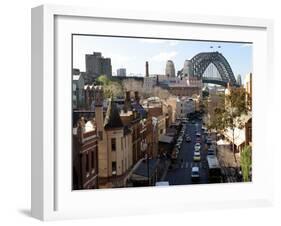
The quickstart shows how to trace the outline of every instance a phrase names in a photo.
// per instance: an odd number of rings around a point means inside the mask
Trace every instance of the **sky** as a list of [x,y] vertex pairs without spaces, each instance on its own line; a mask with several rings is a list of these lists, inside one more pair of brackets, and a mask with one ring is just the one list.
[[118,68],[126,68],[127,75],[144,76],[145,72],[145,61],[149,61],[149,74],[164,74],[167,60],[171,60],[174,62],[176,73],[183,68],[184,61],[191,58],[201,52],[206,52],[217,51],[223,54],[229,63],[236,77],[239,73],[242,77],[242,82],[247,73],[252,72],[252,44],[244,43],[217,42],[205,41],[155,39],[134,38],[118,37],[95,36],[73,35],[73,67],[85,72],[85,54],[91,54],[94,52],[101,52],[103,56],[111,58],[112,70],[113,75],[115,75]]

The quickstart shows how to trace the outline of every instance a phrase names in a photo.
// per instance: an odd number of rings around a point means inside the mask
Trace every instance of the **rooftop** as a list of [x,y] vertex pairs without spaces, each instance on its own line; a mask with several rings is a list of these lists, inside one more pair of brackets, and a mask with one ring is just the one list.
[[104,126],[105,129],[122,128],[123,128],[123,124],[121,119],[120,116],[118,109],[116,105],[112,99],[113,98],[111,98],[108,106],[105,119]]

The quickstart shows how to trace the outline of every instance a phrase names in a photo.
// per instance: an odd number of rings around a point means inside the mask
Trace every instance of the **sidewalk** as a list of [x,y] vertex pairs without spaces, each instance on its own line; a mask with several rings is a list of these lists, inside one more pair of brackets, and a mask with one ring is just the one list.
[[217,157],[221,167],[222,173],[224,177],[224,181],[227,182],[238,182],[239,180],[237,176],[237,167],[239,167],[239,164],[240,160],[239,155],[236,154],[237,164],[235,161],[232,150],[231,149],[231,145],[229,144],[225,144],[223,145],[217,145]]

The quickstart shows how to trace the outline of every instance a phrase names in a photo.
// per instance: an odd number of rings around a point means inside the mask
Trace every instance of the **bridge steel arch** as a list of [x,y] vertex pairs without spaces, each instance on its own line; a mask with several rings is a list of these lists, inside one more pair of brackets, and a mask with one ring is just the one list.
[[[193,76],[197,76],[203,80],[203,82],[210,83],[218,84],[226,86],[228,82],[229,84],[234,86],[238,86],[238,84],[236,80],[230,65],[226,59],[221,53],[217,52],[203,52],[196,55],[191,59],[192,71]],[[209,78],[204,78],[203,75],[204,73],[207,68],[211,63],[213,63],[217,69],[221,78],[221,80]]]

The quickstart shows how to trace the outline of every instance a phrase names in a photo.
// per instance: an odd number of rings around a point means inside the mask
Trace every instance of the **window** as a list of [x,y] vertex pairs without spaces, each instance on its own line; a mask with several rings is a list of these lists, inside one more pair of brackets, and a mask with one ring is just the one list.
[[116,151],[116,138],[112,138],[111,141],[111,149],[112,151]]
[[116,175],[116,167],[117,169],[116,163],[114,160],[112,163],[112,175]]

